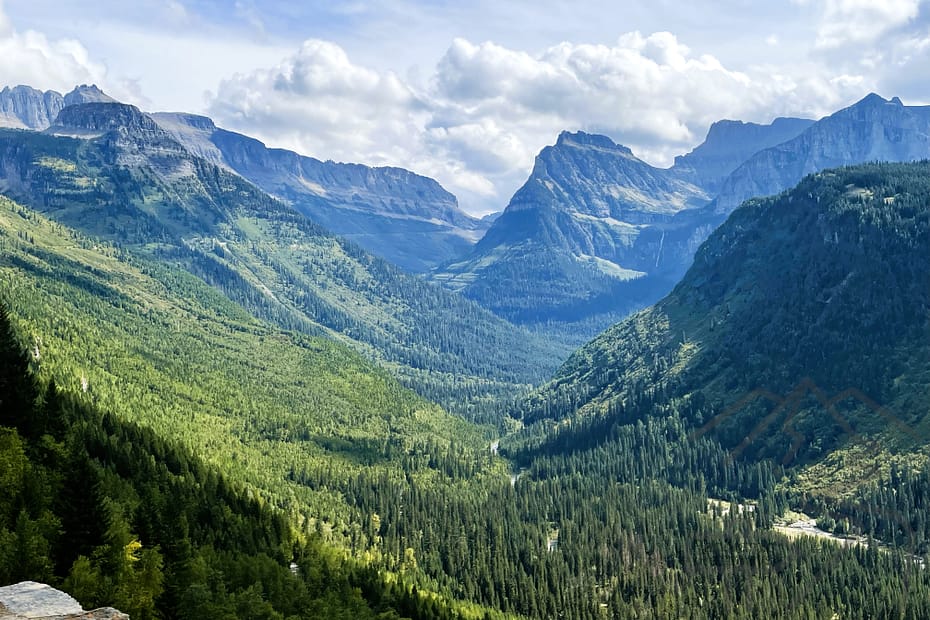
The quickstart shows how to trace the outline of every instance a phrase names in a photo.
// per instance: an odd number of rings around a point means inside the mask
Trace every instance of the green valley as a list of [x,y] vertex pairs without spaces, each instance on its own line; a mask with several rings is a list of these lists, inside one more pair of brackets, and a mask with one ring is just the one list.
[[405,385],[465,416],[487,422],[497,418],[495,402],[514,396],[543,379],[568,352],[505,322],[474,304],[405,273],[332,235],[237,176],[190,154],[154,121],[130,105],[103,103],[68,106],[59,117],[56,136],[20,131],[0,131],[0,186],[13,198],[66,225],[118,245],[128,252],[191,272],[255,315],[281,327],[342,340],[391,369]]

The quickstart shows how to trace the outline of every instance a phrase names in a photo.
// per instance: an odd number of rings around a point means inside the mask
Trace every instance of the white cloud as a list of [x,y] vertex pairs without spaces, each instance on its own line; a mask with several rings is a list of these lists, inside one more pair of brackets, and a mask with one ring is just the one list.
[[145,103],[133,81],[110,79],[105,65],[92,59],[87,49],[78,40],[69,38],[51,39],[44,34],[33,30],[17,31],[8,17],[0,0],[0,85],[13,85],[24,84],[44,90],[51,89],[66,93],[78,84],[97,84],[119,99],[135,103]]
[[872,42],[892,30],[905,25],[917,17],[922,0],[822,0],[820,22],[817,33],[816,47],[823,49],[832,49],[852,45]]
[[231,127],[250,130],[275,142],[325,158],[357,160],[359,154],[364,153],[368,162],[385,165],[398,157],[397,149],[418,133],[416,95],[393,73],[381,73],[353,64],[339,46],[324,41],[310,40],[305,42],[298,52],[274,67],[234,76],[221,82],[211,107],[211,113]]
[[74,84],[101,81],[105,74],[105,67],[90,60],[88,52],[77,40],[69,39],[49,40],[44,34],[33,31],[17,32],[4,12],[4,5],[0,2],[0,84],[27,84],[40,88],[70,89]]
[[454,40],[423,84],[410,83],[389,72],[380,72],[353,62],[339,45],[313,39],[275,67],[234,76],[222,82],[209,109],[221,125],[263,138],[270,143],[324,158],[403,166],[434,177],[460,196],[464,205],[480,212],[503,206],[531,168],[535,154],[562,130],[584,129],[610,135],[653,163],[666,164],[699,142],[710,123],[721,118],[768,121],[776,114],[823,114],[858,94],[861,86],[854,75],[839,81],[816,66],[778,67],[758,67],[746,72],[729,69],[711,55],[695,53],[668,31],[647,35],[632,31],[612,45],[562,43],[533,54],[489,42],[477,44],[461,38]]

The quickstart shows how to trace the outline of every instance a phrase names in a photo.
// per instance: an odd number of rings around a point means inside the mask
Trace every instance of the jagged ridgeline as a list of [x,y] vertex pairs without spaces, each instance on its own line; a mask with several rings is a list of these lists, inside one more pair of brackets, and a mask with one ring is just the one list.
[[653,167],[605,136],[563,133],[555,145],[541,150],[530,177],[479,243],[467,255],[438,267],[432,277],[508,319],[580,346],[617,321],[661,299],[671,291],[691,265],[696,249],[733,209],[749,198],[773,195],[796,185],[805,175],[829,168],[877,161],[908,162],[930,157],[930,106],[906,106],[897,98],[886,100],[874,94],[819,121],[781,118],[766,126],[725,120],[713,124],[704,143],[666,169]]
[[928,436],[926,396],[930,381],[930,205],[930,163],[876,164],[832,170],[807,177],[799,186],[776,197],[750,201],[738,208],[698,251],[694,264],[673,292],[656,305],[621,322],[575,353],[549,382],[527,402],[522,414],[527,422],[598,413],[635,418],[650,414],[636,405],[639,397],[674,406],[692,427],[709,433],[746,456],[768,456],[792,464],[815,461],[841,445],[859,445],[878,435],[885,439],[871,448],[920,449]]
[[81,232],[116,243],[127,251],[197,275],[250,312],[285,328],[331,336],[349,343],[391,368],[406,385],[466,416],[490,420],[492,403],[545,378],[564,353],[495,317],[477,305],[406,274],[345,241],[331,235],[238,176],[194,156],[150,118],[131,106],[113,103],[93,103],[65,107],[47,133],[0,130],[0,182],[6,194]]

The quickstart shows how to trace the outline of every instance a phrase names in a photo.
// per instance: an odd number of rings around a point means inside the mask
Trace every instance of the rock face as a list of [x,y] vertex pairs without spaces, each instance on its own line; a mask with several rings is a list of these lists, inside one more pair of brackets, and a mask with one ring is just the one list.
[[129,620],[129,616],[111,608],[103,608],[86,612],[77,601],[69,595],[44,584],[28,581],[0,588],[0,620],[23,620],[27,619],[50,620]]
[[62,109],[53,125],[44,131],[48,134],[86,139],[103,137],[115,157],[115,163],[122,166],[135,167],[146,165],[166,180],[174,180],[192,175],[194,171],[190,155],[187,150],[149,116],[134,106],[121,103],[93,101],[89,103],[70,105]]
[[13,88],[5,87],[0,93],[0,127],[40,130],[47,128],[54,121],[61,109],[65,106],[64,99],[60,94],[54,91],[43,92],[27,86],[20,85]]
[[198,115],[158,113],[152,117],[194,154],[235,172],[271,194],[288,202],[299,211],[326,228],[409,271],[421,272],[468,250],[487,230],[490,223],[471,217],[459,209],[456,198],[433,180],[400,168],[378,167],[322,161],[282,149],[269,149],[260,141],[216,127],[211,119]]
[[764,125],[733,120],[722,120],[712,124],[703,143],[687,154],[675,158],[674,169],[712,195],[716,194],[725,179],[755,153],[790,140],[812,125],[815,121],[809,119],[793,118],[777,118],[770,124]]
[[550,321],[586,322],[590,324],[580,339],[605,326],[633,308],[625,301],[636,290],[634,306],[653,285],[645,280],[647,272],[637,267],[643,262],[633,255],[636,240],[643,231],[669,222],[677,213],[706,204],[710,195],[675,171],[656,168],[635,157],[631,151],[604,136],[563,132],[554,146],[547,147],[538,155],[531,177],[512,198],[507,208],[467,257],[444,265],[433,274],[434,279],[475,299],[506,318],[523,323],[542,323]]
[[69,106],[90,103],[116,103],[118,101],[107,95],[95,85],[81,85],[76,87],[70,92],[63,97],[65,106]]
[[886,100],[875,94],[870,94],[858,102],[818,121],[790,140],[753,154],[724,180],[715,199],[704,208],[678,214],[662,231],[647,231],[637,239],[637,254],[641,256],[655,256],[656,273],[662,273],[667,281],[676,283],[688,268],[698,247],[739,205],[749,198],[773,195],[793,187],[807,175],[826,169],[868,162],[908,162],[930,158],[930,106],[904,106],[898,98]]
[[51,126],[63,108],[67,106],[95,102],[116,102],[94,85],[80,85],[64,96],[55,91],[42,91],[26,86],[21,85],[13,88],[7,87],[0,91],[0,127],[39,130],[44,130]]
[[775,194],[793,186],[808,174],[827,168],[872,161],[906,162],[930,157],[930,106],[904,106],[898,97],[888,101],[873,93],[851,106],[822,119],[792,139],[754,154],[730,175],[722,185],[716,200],[716,212],[729,213],[743,201],[751,197]]

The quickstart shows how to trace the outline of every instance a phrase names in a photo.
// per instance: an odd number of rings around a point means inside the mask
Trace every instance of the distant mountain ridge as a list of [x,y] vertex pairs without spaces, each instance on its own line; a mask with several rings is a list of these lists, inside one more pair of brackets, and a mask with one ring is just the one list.
[[[210,118],[186,113],[141,113],[193,154],[239,175],[290,205],[328,230],[351,240],[371,252],[411,272],[423,272],[468,250],[490,226],[490,221],[474,218],[460,209],[455,197],[434,180],[400,168],[370,166],[322,161],[282,149],[271,149],[253,138],[218,128]],[[22,85],[0,91],[0,127],[49,131],[57,135],[88,137],[104,128],[83,127],[73,117],[56,124],[59,114],[69,106],[91,103],[118,103],[95,86],[80,85],[64,96],[54,91],[42,91]],[[133,120],[142,129],[142,118]]]
[[53,124],[59,113],[65,106],[96,102],[115,102],[115,100],[105,94],[95,85],[81,85],[64,95],[52,90],[44,92],[24,85],[20,85],[12,88],[6,86],[0,93],[0,127],[39,130],[44,130]]
[[887,101],[873,92],[855,104],[820,120],[792,139],[755,153],[733,172],[724,182],[715,201],[716,212],[729,213],[743,201],[751,197],[771,195],[791,187],[808,174],[832,167],[871,161],[912,161],[930,157],[930,106],[905,106],[897,96]]
[[930,157],[930,108],[904,106],[899,99],[886,100],[873,93],[857,103],[819,121],[781,117],[768,125],[723,120],[712,126],[704,143],[685,155],[676,158],[673,168],[656,170],[605,136],[563,133],[556,144],[542,150],[532,174],[482,240],[464,257],[437,268],[431,277],[505,317],[578,345],[630,312],[656,302],[683,276],[700,244],[744,199],[778,193],[798,183],[806,174],[830,167],[873,161],[911,161]]
[[253,314],[286,329],[330,337],[349,344],[392,370],[408,387],[465,415],[486,415],[492,395],[513,394],[542,379],[566,351],[544,343],[467,300],[406,273],[329,232],[243,178],[192,154],[149,116],[133,106],[117,103],[89,103],[64,108],[47,132],[0,130],[0,191],[83,233],[119,243],[124,250],[180,268],[201,278]]
[[675,157],[673,169],[704,189],[711,195],[718,193],[721,185],[727,177],[753,155],[762,150],[785,142],[795,137],[816,122],[809,119],[779,117],[770,124],[765,125],[734,120],[721,120],[712,124],[703,143],[687,154]]
[[283,149],[268,148],[259,141],[237,133],[217,128],[211,119],[202,116],[174,113],[156,113],[151,116],[191,151],[246,178],[271,194],[286,201],[299,211],[329,230],[353,241],[372,252],[409,271],[422,272],[465,251],[478,240],[490,224],[470,216],[460,209],[455,197],[434,180],[400,168],[380,167],[322,161]]

